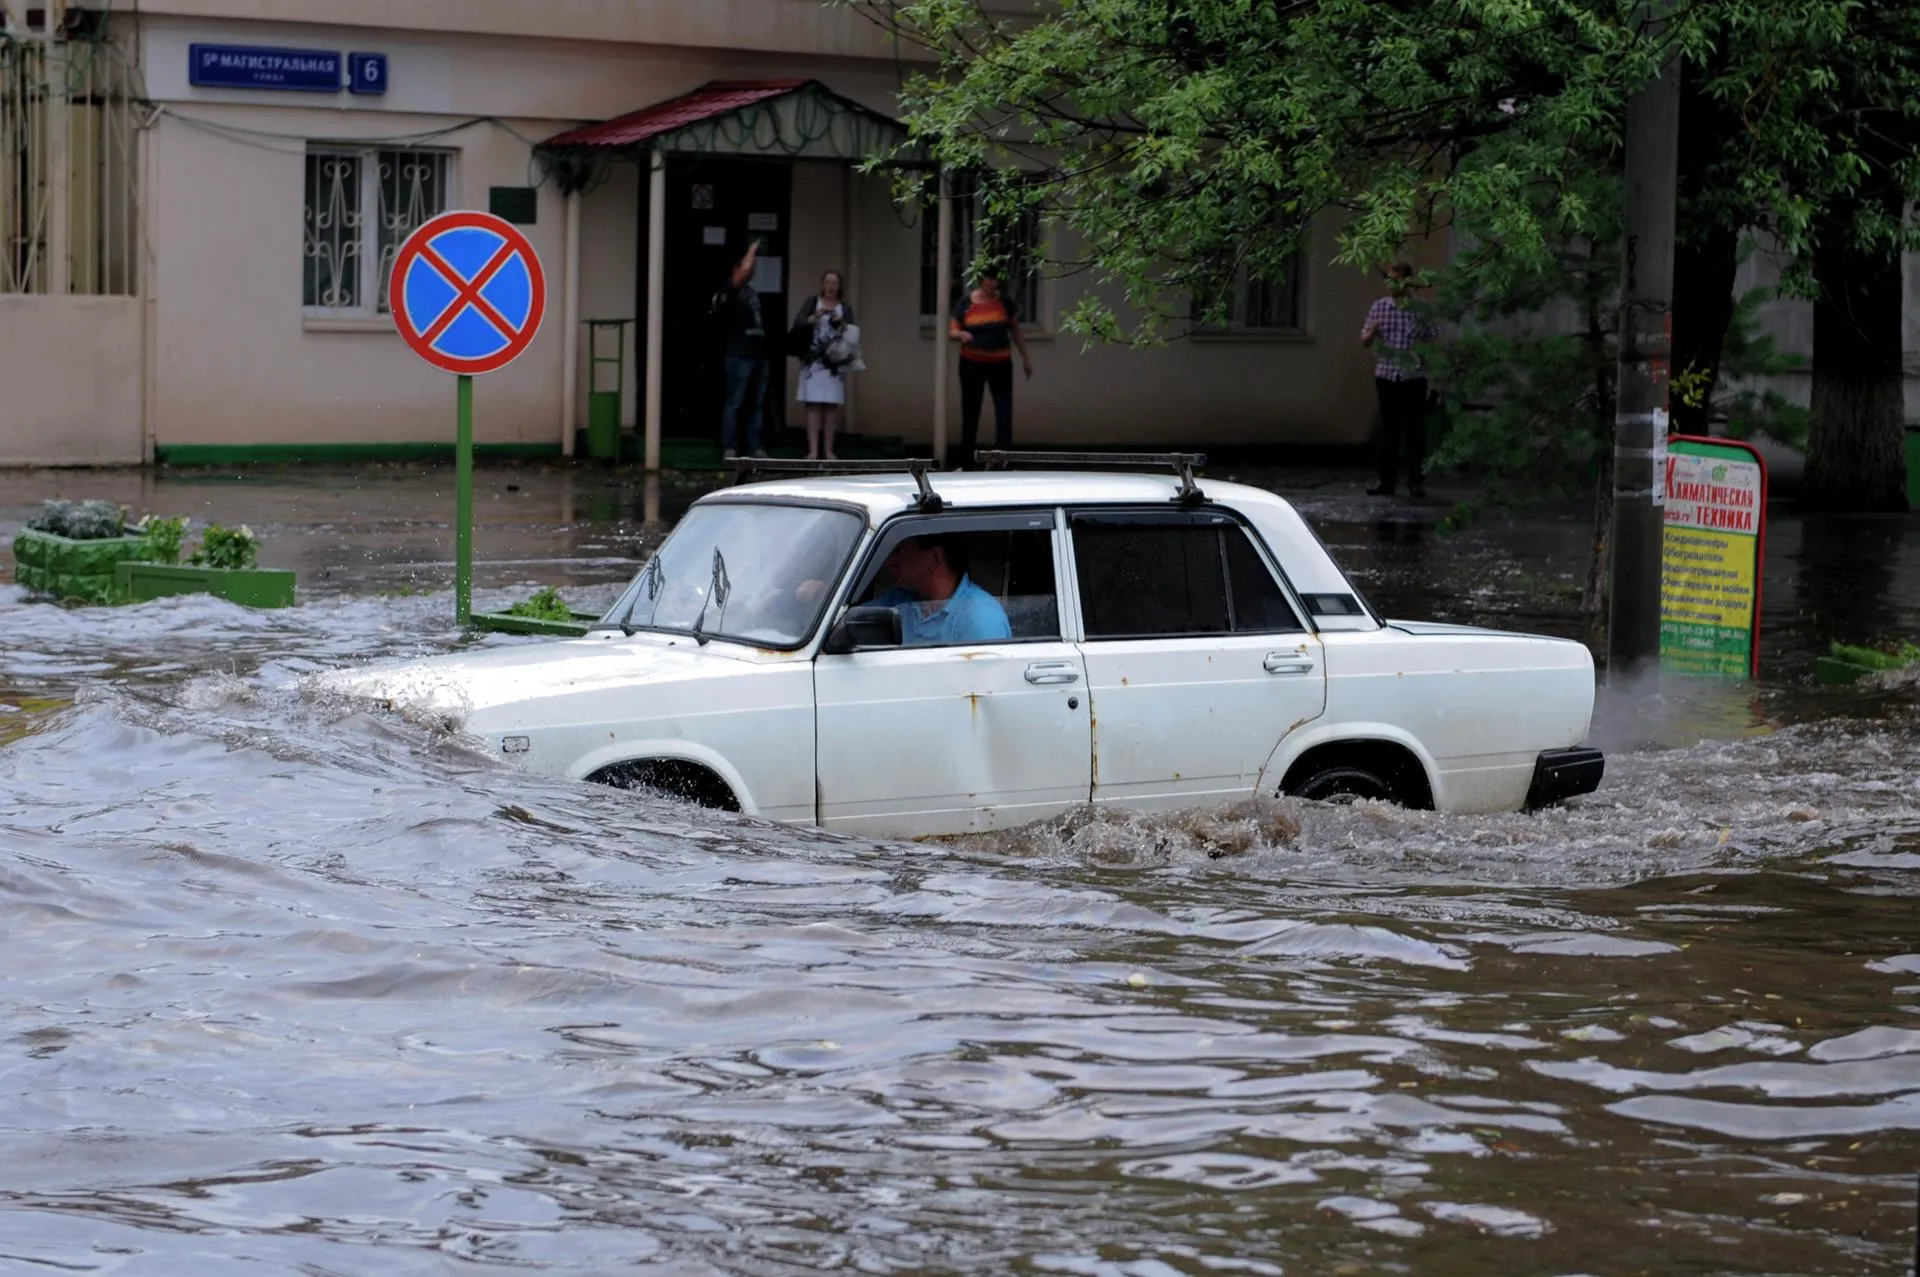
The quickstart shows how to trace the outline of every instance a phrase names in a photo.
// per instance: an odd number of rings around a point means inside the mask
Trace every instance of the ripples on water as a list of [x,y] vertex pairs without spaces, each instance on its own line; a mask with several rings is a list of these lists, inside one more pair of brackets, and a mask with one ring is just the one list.
[[443,1273],[449,1262],[568,1271],[1210,1273],[1894,1273],[1908,1270],[1920,1120],[1920,954],[1910,881],[1920,862],[1920,759],[1911,692],[1860,693],[1846,719],[1757,730],[1743,705],[1682,711],[1745,723],[1744,735],[1617,755],[1601,794],[1542,815],[1478,817],[1271,802],[1175,817],[1077,817],[998,837],[887,846],[693,811],[616,791],[535,780],[447,741],[300,696],[300,675],[345,661],[453,646],[447,598],[327,599],[284,613],[244,613],[204,598],[107,611],[28,607],[0,596],[0,997],[0,1267],[25,1271]]

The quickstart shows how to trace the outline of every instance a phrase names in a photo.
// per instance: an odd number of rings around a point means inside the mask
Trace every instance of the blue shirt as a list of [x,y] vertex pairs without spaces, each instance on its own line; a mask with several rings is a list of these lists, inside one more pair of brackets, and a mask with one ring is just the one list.
[[889,590],[874,601],[877,605],[894,607],[902,616],[903,645],[951,645],[997,641],[1011,638],[1011,627],[1003,608],[995,598],[963,575],[952,596],[928,616],[920,600],[899,587]]

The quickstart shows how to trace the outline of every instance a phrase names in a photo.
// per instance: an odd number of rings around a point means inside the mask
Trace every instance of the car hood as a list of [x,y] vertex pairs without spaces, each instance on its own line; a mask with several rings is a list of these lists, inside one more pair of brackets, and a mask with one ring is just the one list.
[[624,687],[746,674],[762,663],[749,657],[749,649],[717,641],[703,647],[689,639],[669,640],[658,637],[609,634],[444,655],[406,662],[372,665],[318,675],[309,686],[322,695],[380,702],[398,711],[423,711],[460,718],[503,705],[554,698],[576,698]]

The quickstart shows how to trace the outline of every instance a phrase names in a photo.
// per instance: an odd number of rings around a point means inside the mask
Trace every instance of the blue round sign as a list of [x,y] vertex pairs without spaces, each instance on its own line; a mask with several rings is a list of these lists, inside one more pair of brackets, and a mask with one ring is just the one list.
[[442,370],[467,375],[493,371],[512,361],[530,345],[544,317],[545,277],[532,246],[515,226],[491,214],[474,211],[445,213],[425,223],[408,238],[395,259],[390,280],[390,305],[398,331],[416,353]]

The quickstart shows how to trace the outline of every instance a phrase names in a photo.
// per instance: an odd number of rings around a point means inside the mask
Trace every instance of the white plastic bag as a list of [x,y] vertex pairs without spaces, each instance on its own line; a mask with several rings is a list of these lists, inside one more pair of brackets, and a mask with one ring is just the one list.
[[860,347],[860,329],[858,325],[848,323],[827,345],[822,353],[822,360],[826,367],[837,375],[866,370]]

